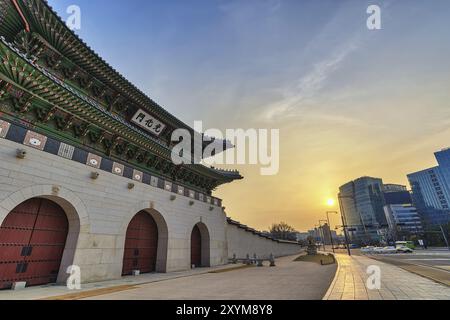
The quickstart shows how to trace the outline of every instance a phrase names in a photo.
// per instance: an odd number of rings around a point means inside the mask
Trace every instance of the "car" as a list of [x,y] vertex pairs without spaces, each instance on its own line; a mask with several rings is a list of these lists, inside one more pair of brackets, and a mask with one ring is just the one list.
[[374,247],[372,251],[372,253],[379,254],[379,253],[383,253],[383,247]]
[[396,253],[397,252],[396,247],[392,246],[386,246],[388,247],[383,247],[383,253],[389,254],[394,253]]
[[390,254],[395,253],[397,252],[395,247],[391,246],[388,246],[384,247],[376,247],[373,249],[373,253],[380,254]]
[[363,253],[368,254],[373,253],[373,252],[375,248],[374,246],[365,246],[367,247],[362,247],[360,251],[362,252],[360,253]]
[[412,253],[413,251],[414,250],[409,247],[402,245],[398,246],[396,246],[396,251],[399,253]]

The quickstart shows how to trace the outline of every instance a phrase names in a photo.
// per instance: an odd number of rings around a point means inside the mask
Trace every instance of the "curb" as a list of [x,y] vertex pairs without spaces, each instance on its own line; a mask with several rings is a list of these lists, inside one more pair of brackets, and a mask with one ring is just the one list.
[[340,265],[339,261],[336,257],[336,254],[333,254],[337,265],[337,268],[333,279],[326,293],[322,299],[323,300],[328,300],[330,295],[331,295],[333,289],[337,280],[339,272],[340,272]]

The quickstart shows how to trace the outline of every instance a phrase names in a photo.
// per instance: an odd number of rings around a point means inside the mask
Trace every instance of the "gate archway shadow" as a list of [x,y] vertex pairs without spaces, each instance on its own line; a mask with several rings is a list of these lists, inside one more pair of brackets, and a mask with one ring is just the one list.
[[[161,213],[157,210],[152,208],[148,208],[139,211],[132,217],[126,226],[128,227],[133,218],[137,215],[141,213],[147,214],[152,218],[156,225],[157,231],[157,242],[156,255],[155,272],[159,272],[164,273],[167,271],[167,263],[168,241],[168,227],[166,222],[164,218]],[[125,236],[124,241],[124,255],[125,253],[125,242],[127,241]],[[126,234],[127,229],[125,229],[124,232]]]
[[197,227],[200,234],[200,258],[201,264],[200,262],[200,267],[210,267],[211,263],[210,262],[210,236],[209,231],[206,225],[202,222],[197,222],[199,223],[195,224],[191,232],[191,246],[190,248],[191,252],[191,265],[192,263],[192,251],[196,249],[192,246],[196,245],[192,243],[192,242],[196,240],[192,238],[197,231],[196,230]]

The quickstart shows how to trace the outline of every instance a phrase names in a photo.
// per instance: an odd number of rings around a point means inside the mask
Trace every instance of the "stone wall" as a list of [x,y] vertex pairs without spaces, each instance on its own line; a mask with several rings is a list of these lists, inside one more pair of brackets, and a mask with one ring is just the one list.
[[[46,197],[60,204],[67,214],[69,221],[69,234],[59,274],[59,281],[63,281],[66,276],[65,270],[71,263],[81,267],[83,282],[112,279],[121,277],[123,255],[126,229],[133,216],[141,210],[147,210],[157,222],[159,233],[159,253],[157,261],[157,271],[165,272],[190,269],[190,238],[193,226],[201,221],[209,232],[210,244],[210,266],[219,265],[227,263],[227,248],[225,228],[226,218],[221,207],[178,195],[172,200],[174,193],[137,182],[133,189],[128,189],[129,179],[111,173],[99,171],[99,177],[94,180],[89,177],[95,169],[79,163],[4,139],[0,139],[0,225],[9,212],[22,202],[33,197]],[[19,147],[28,153],[24,159],[16,159],[16,151]],[[192,206],[189,201],[194,201]]]
[[255,253],[259,257],[269,257],[271,253],[276,257],[289,255],[298,253],[302,250],[300,245],[294,242],[275,240],[264,236],[241,225],[234,223],[228,223],[226,231],[227,235],[228,251],[228,258],[232,258],[235,253],[237,258],[246,258],[248,253],[252,258]]
[[[299,246],[291,243],[285,243],[272,240],[229,223],[221,206],[179,195],[167,190],[136,182],[134,188],[129,189],[130,179],[108,172],[95,169],[84,164],[0,137],[0,225],[11,210],[24,201],[36,197],[44,197],[56,202],[64,209],[69,221],[69,232],[58,276],[58,282],[63,282],[68,276],[66,272],[68,265],[78,265],[81,269],[82,282],[89,282],[121,278],[126,230],[129,223],[135,214],[145,209],[154,219],[158,227],[158,250],[156,268],[157,272],[169,272],[190,269],[190,238],[193,227],[200,222],[202,238],[209,239],[209,251],[206,245],[201,248],[203,257],[209,256],[205,265],[215,266],[228,263],[228,259],[235,254],[239,257],[245,257],[247,253],[251,255],[266,256],[273,254],[277,256],[292,254],[299,251]],[[26,150],[26,155],[22,160],[16,157],[17,149]],[[91,178],[91,172],[99,172],[97,180]]]

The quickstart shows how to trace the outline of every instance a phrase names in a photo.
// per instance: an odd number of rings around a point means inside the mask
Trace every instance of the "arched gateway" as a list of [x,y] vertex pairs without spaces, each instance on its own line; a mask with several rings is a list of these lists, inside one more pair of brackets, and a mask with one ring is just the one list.
[[33,198],[23,202],[12,210],[6,217],[0,227],[0,289],[10,288],[14,282],[26,282],[27,286],[38,285],[56,282],[58,275],[67,237],[69,224],[64,210],[57,204],[50,200],[42,198]]
[[205,224],[201,223],[197,223],[193,228],[191,234],[191,267],[206,267],[210,266],[210,239],[208,230]]
[[195,267],[199,267],[202,265],[201,260],[201,234],[199,229],[197,225],[195,225],[192,231],[191,236],[191,265]]
[[122,275],[127,275],[131,274],[133,270],[138,270],[142,273],[148,273],[156,270],[156,266],[158,246],[158,228],[156,223],[152,216],[145,211],[141,211],[133,217],[128,226],[126,234]]

